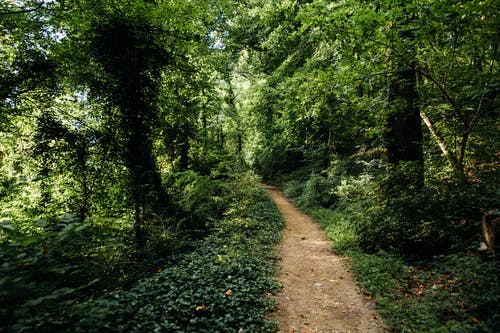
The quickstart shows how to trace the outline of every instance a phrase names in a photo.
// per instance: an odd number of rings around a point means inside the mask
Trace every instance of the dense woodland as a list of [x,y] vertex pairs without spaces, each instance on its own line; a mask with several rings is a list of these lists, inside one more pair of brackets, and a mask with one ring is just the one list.
[[265,315],[274,306],[269,294],[278,290],[273,244],[279,241],[282,221],[277,210],[258,186],[260,180],[282,186],[286,195],[322,225],[336,250],[348,257],[364,292],[373,299],[391,332],[494,332],[500,325],[499,267],[493,249],[478,252],[483,217],[500,215],[500,120],[500,3],[495,0],[376,0],[372,1],[280,0],[99,0],[3,0],[0,9],[0,332],[274,332],[277,324]]

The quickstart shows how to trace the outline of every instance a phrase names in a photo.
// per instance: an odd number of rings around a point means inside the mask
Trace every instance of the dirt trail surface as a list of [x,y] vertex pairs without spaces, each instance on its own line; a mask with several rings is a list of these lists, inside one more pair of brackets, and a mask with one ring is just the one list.
[[303,214],[288,201],[277,188],[263,185],[277,205],[284,218],[286,225],[284,232],[284,238],[279,247],[279,254],[281,261],[281,269],[279,279],[283,286],[283,290],[278,296],[278,310],[271,316],[278,319],[280,324],[280,332],[311,333],[317,333],[384,332],[383,325],[377,318],[373,303],[363,297],[356,285],[353,277],[345,263],[345,259],[334,254],[331,250],[331,243],[327,239],[320,227],[307,216]]

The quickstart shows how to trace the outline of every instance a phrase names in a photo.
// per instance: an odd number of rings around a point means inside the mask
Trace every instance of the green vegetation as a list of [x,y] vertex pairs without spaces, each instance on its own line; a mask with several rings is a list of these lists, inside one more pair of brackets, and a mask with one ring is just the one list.
[[264,319],[272,304],[267,296],[275,290],[273,244],[279,240],[282,223],[277,211],[264,194],[236,149],[237,140],[227,134],[234,103],[228,98],[231,90],[224,82],[232,70],[228,63],[232,54],[220,46],[231,8],[231,1],[147,1],[139,0],[69,1],[8,1],[0,3],[0,195],[0,332],[139,332],[154,331],[189,332],[271,332],[275,324]]
[[348,255],[365,291],[373,296],[393,331],[488,332],[499,326],[498,264],[492,250],[480,254],[481,222],[485,213],[500,214],[499,182],[500,4],[497,0],[443,1],[414,0],[338,1],[314,0],[99,0],[3,0],[0,6],[0,330],[13,331],[229,331],[272,331],[273,324],[262,319],[270,305],[265,295],[274,289],[271,243],[278,239],[280,223],[276,211],[256,188],[251,171],[268,181],[283,184],[287,195],[322,224],[337,250]]
[[481,227],[478,213],[472,227],[458,217],[469,215],[473,216],[479,204],[484,204],[494,196],[483,196],[471,189],[460,198],[445,192],[437,193],[430,189],[420,193],[421,197],[388,199],[379,191],[380,183],[374,175],[373,165],[363,164],[356,176],[350,175],[348,170],[353,170],[351,163],[345,160],[337,163],[321,176],[313,175],[306,179],[288,181],[284,187],[285,193],[318,222],[332,241],[333,248],[350,259],[351,266],[363,291],[375,300],[380,314],[392,330],[400,332],[494,332],[500,321],[499,312],[500,288],[497,279],[500,272],[497,262],[488,254],[481,254],[478,250]]
[[391,329],[398,332],[494,332],[499,326],[499,305],[498,264],[491,252],[479,253],[483,214],[499,210],[498,133],[500,66],[499,1],[322,1],[266,1],[252,0],[235,19],[230,36],[235,44],[244,42],[236,78],[240,84],[240,113],[252,120],[243,148],[251,165],[265,178],[283,185],[286,194],[322,225],[337,251],[348,255],[364,290],[373,297]]
[[[274,279],[275,272],[273,244],[279,241],[282,221],[276,208],[262,190],[256,187],[256,181],[250,173],[239,178],[218,183],[224,193],[218,197],[206,195],[204,201],[221,201],[222,218],[205,220],[208,236],[197,241],[178,238],[157,240],[155,249],[147,252],[156,256],[140,262],[124,255],[134,249],[124,241],[125,233],[103,236],[103,228],[77,222],[70,223],[59,232],[44,233],[43,237],[23,238],[21,242],[11,242],[2,246],[2,278],[0,282],[2,293],[2,328],[16,332],[30,331],[47,332],[131,332],[158,331],[187,332],[237,332],[241,330],[253,332],[273,332],[276,324],[263,318],[274,304],[267,296],[279,287]],[[192,197],[207,194],[191,191],[182,197],[183,201],[193,203]],[[183,185],[194,188],[199,178]],[[163,237],[175,237],[169,233]],[[183,246],[175,243],[184,241]]]

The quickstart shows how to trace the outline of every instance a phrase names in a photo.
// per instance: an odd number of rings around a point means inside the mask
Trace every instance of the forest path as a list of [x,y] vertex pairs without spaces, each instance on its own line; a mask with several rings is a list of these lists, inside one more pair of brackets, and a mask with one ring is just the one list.
[[331,243],[317,224],[310,218],[302,213],[282,195],[278,189],[264,184],[263,188],[267,190],[283,216],[285,221],[284,239],[279,246],[279,255],[281,262],[280,274],[278,278],[284,287],[278,296],[279,307],[271,316],[279,320],[280,326],[280,332],[313,333],[384,332],[383,325],[377,318],[373,303],[364,299],[356,285],[354,278],[344,263],[345,259],[334,254],[331,250]]

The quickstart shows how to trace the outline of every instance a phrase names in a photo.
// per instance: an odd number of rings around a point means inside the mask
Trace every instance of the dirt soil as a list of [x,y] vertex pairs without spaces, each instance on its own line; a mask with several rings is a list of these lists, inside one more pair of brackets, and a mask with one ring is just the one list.
[[317,224],[310,218],[302,213],[292,204],[287,200],[277,188],[264,185],[281,212],[286,224],[283,240],[278,249],[281,266],[280,274],[278,278],[284,287],[278,296],[278,308],[271,316],[280,322],[280,332],[313,333],[384,332],[384,326],[376,313],[373,301],[361,294],[349,269],[345,259],[332,252],[331,243]]

